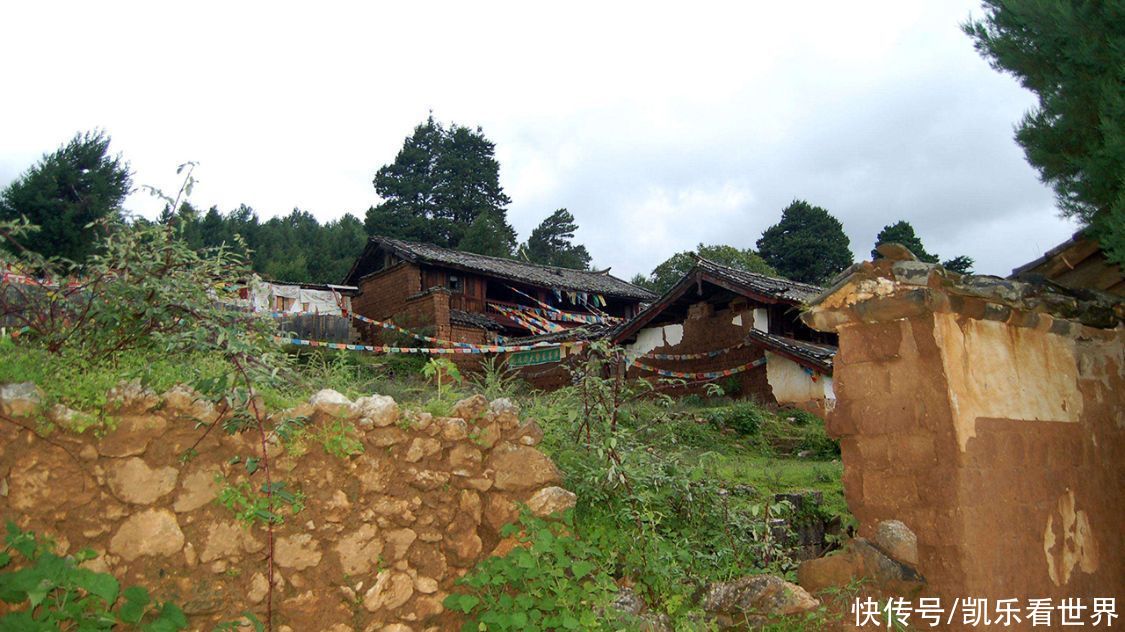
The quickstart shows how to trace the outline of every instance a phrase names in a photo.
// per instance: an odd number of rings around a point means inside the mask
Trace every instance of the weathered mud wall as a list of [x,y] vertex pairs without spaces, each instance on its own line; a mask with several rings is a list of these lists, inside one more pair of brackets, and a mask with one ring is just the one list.
[[[286,443],[270,438],[272,479],[305,496],[303,509],[275,528],[275,630],[456,630],[457,622],[440,605],[456,579],[500,544],[499,528],[517,517],[515,502],[526,503],[541,516],[573,505],[574,495],[558,487],[560,472],[535,446],[542,435],[535,423],[521,423],[512,402],[477,397],[459,402],[450,418],[402,412],[391,398],[374,396],[351,402],[333,391],[322,391],[302,406],[277,417],[301,415],[310,419],[303,438]],[[101,555],[87,565],[113,574],[125,584],[146,585],[157,597],[183,605],[195,629],[211,630],[214,624],[250,609],[264,619],[268,541],[263,525],[246,526],[216,500],[225,486],[264,484],[264,467],[248,475],[247,458],[260,453],[256,431],[228,437],[220,427],[205,435],[197,421],[214,422],[216,411],[182,387],[160,396],[132,387],[116,394],[116,429],[103,436],[55,432],[46,440],[8,423],[0,423],[0,518],[56,539],[64,553],[91,547]],[[4,415],[33,427],[38,411],[36,390],[31,384],[0,388]],[[355,425],[364,453],[344,458],[328,454],[322,445],[323,431]],[[64,424],[71,413],[57,409],[47,413]],[[194,447],[195,456],[185,462],[180,458]]]
[[[866,537],[880,520],[899,519],[918,535],[918,569],[927,581],[924,594],[938,595],[947,604],[966,597],[1009,598],[1083,598],[1088,607],[1094,598],[1125,596],[1125,548],[1122,541],[1125,509],[1125,334],[1111,311],[1085,312],[1077,302],[1039,296],[1032,287],[999,280],[956,276],[915,261],[883,261],[865,265],[818,300],[805,318],[813,327],[840,334],[835,367],[836,408],[828,423],[829,432],[841,440],[846,497]],[[1049,314],[1061,306],[1076,316],[1088,316],[1103,326],[1087,326]]]

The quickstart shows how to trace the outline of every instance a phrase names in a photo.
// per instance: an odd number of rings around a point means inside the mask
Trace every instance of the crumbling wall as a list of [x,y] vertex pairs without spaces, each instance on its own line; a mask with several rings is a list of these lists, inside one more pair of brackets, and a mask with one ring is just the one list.
[[[764,319],[764,310],[755,310],[742,303],[716,310],[710,303],[700,302],[690,308],[688,316],[682,324],[643,329],[638,333],[636,343],[626,348],[627,357],[636,357],[649,352],[657,354],[690,354],[708,352],[735,346],[743,342],[747,331],[755,326],[755,316],[760,316],[759,327]],[[719,371],[743,365],[763,358],[765,353],[758,346],[748,345],[723,354],[708,358],[674,360],[642,359],[646,365],[672,371],[696,373]],[[728,377],[728,381],[737,384],[738,392],[730,395],[753,399],[765,403],[775,403],[773,393],[767,381],[765,367],[756,367]],[[628,370],[629,378],[654,377],[653,372],[633,367]],[[693,393],[704,394],[704,384],[695,384],[686,388],[676,389],[677,394]]]
[[[938,595],[947,606],[957,598],[1019,599],[1024,606],[1032,598],[1082,598],[1089,608],[1095,597],[1121,597],[1125,590],[1125,548],[1120,540],[1125,517],[1125,332],[1119,324],[1120,306],[1086,305],[1077,300],[1043,294],[1032,286],[995,279],[959,276],[920,262],[884,260],[863,264],[814,303],[804,319],[814,328],[840,334],[834,369],[837,406],[828,419],[828,431],[841,440],[846,499],[867,538],[880,521],[898,519],[918,536],[918,570],[927,580],[923,595]],[[1059,310],[1097,326],[1057,317]]]
[[[534,422],[520,423],[517,407],[507,399],[490,402],[479,396],[459,402],[449,418],[400,411],[392,399],[375,395],[352,402],[333,391],[321,391],[306,404],[276,417],[307,416],[306,433],[293,441],[269,440],[273,479],[304,495],[304,508],[275,528],[275,629],[285,630],[395,630],[399,632],[458,629],[457,619],[441,607],[455,580],[500,544],[499,528],[517,517],[517,501],[542,516],[573,505],[574,495],[556,486],[562,478],[552,462],[535,448],[542,434]],[[54,538],[64,553],[91,547],[101,555],[85,565],[115,575],[122,583],[147,586],[158,598],[182,604],[195,629],[208,629],[249,609],[264,619],[267,590],[267,533],[261,522],[247,527],[216,499],[227,486],[264,484],[263,467],[250,474],[246,459],[260,453],[259,436],[253,431],[230,437],[217,427],[206,435],[196,422],[214,423],[217,411],[183,386],[160,396],[133,386],[114,393],[116,428],[103,436],[55,431],[46,440],[10,422],[0,423],[0,519]],[[0,387],[0,403],[7,418],[32,428],[41,414],[34,385]],[[348,457],[327,454],[318,436],[328,428],[355,426],[363,453]],[[72,412],[56,409],[46,414],[63,423]]]

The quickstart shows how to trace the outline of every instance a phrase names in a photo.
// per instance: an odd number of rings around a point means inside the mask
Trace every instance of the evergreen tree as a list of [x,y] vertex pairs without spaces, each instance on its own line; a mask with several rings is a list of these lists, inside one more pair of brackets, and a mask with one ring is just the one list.
[[767,229],[757,243],[758,253],[766,263],[784,277],[798,281],[817,284],[824,283],[853,263],[850,243],[839,221],[822,208],[813,206],[802,200],[796,200],[783,211],[781,221]]
[[962,255],[943,261],[941,264],[945,269],[963,274],[973,274],[974,258]]
[[672,288],[686,274],[696,265],[697,258],[701,257],[727,267],[776,277],[776,272],[756,253],[750,249],[740,249],[727,245],[705,245],[700,243],[695,251],[685,251],[674,254],[655,268],[648,278],[638,275],[634,277],[633,283],[657,293],[661,294]]
[[[937,255],[928,253],[910,223],[904,220],[900,220],[894,224],[885,226],[877,236],[875,244],[875,248],[885,243],[897,243],[907,248],[921,261],[929,263],[936,263],[940,260]],[[874,247],[871,253],[872,259],[881,258],[879,254]]]
[[[425,242],[448,248],[459,247],[471,226],[483,213],[491,216],[486,222],[500,225],[505,235],[514,232],[507,223],[506,207],[510,202],[499,183],[499,164],[494,157],[495,145],[485,137],[479,127],[475,130],[456,124],[446,129],[431,117],[416,127],[412,136],[406,139],[394,162],[379,169],[373,181],[376,191],[384,202],[368,210],[365,220],[367,233]],[[478,244],[480,239],[475,238],[467,243]]]
[[457,250],[498,257],[511,257],[516,241],[515,231],[509,226],[495,213],[487,211],[480,213],[472,223],[457,246]]
[[564,208],[557,210],[545,219],[532,232],[522,251],[530,262],[560,267],[584,270],[589,269],[591,257],[584,245],[573,245],[574,232],[578,227],[572,214]]
[[998,71],[1011,73],[1023,86],[1038,95],[1038,106],[1024,116],[1016,129],[1016,137],[1028,160],[1039,172],[1042,180],[1054,188],[1063,213],[1094,225],[1111,260],[1125,264],[1125,74],[1125,3],[1120,0],[983,0],[984,18],[963,24],[964,31],[973,39],[976,50]]
[[17,219],[23,216],[41,229],[22,241],[22,246],[46,256],[59,256],[81,263],[93,252],[97,245],[86,226],[99,219],[120,217],[122,202],[131,190],[131,175],[128,164],[119,156],[109,156],[110,137],[99,131],[76,134],[72,140],[54,152],[46,155],[0,193],[0,219]]

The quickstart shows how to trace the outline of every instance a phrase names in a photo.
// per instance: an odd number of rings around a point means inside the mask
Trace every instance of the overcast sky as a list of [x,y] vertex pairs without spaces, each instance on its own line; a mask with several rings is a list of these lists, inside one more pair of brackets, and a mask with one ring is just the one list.
[[[373,3],[57,3],[5,2],[0,9],[0,53],[5,63],[0,111],[0,187],[80,130],[104,128],[135,171],[135,183],[174,189],[176,165],[189,159],[200,162],[194,204],[228,210],[246,202],[266,218],[299,207],[326,221],[350,211],[360,217],[377,199],[370,181],[378,167],[393,160],[404,139],[431,109],[440,121],[481,127],[497,148],[502,184],[513,201],[508,216],[522,238],[553,209],[566,206],[575,216],[596,264],[626,278],[700,242],[750,247],[795,197],[825,208],[842,221],[858,258],[867,258],[878,230],[900,219],[910,220],[932,253],[975,257],[978,272],[1003,275],[1070,236],[1078,226],[1058,217],[1051,191],[1040,183],[1012,138],[1013,125],[1034,103],[1033,96],[979,58],[958,24],[981,11],[974,0],[842,3],[554,3],[415,2],[380,8]],[[160,204],[137,193],[127,201],[130,209],[153,217]]]

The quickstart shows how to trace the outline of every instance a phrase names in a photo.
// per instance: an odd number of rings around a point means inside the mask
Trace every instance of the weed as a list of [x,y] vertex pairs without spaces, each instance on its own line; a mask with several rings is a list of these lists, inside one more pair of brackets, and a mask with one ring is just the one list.
[[353,422],[343,419],[334,419],[325,423],[317,433],[317,437],[326,452],[330,455],[344,459],[364,453],[364,446],[358,437],[359,433]]
[[[121,590],[118,582],[111,574],[95,572],[79,565],[84,562],[95,558],[97,554],[88,548],[72,556],[61,557],[53,553],[53,543],[30,532],[24,532],[12,522],[8,522],[4,548],[0,553],[0,600],[18,607],[26,602],[26,608],[0,616],[0,630],[18,630],[109,629],[121,625],[142,627],[146,630],[182,630],[187,628],[188,622],[182,610],[176,604],[153,602],[145,588],[134,586]],[[17,570],[8,570],[14,559],[23,558],[25,564]]]
[[290,515],[297,515],[304,507],[305,494],[301,491],[291,492],[287,490],[284,482],[273,482],[271,487],[263,485],[258,492],[254,491],[249,482],[243,481],[236,484],[228,482],[220,475],[216,475],[215,482],[224,485],[217,494],[216,502],[234,513],[237,519],[248,527],[256,523],[277,524],[284,522],[283,510]]

